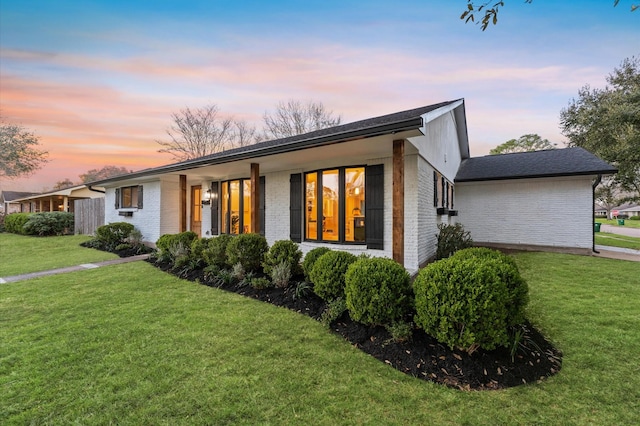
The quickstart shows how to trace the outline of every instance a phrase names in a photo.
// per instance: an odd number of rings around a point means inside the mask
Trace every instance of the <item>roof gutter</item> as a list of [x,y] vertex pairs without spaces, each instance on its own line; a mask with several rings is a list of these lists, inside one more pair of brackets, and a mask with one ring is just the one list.
[[[600,183],[602,179],[602,175],[598,174],[596,179],[593,185],[592,186],[592,206],[595,205],[595,194],[596,188]],[[592,232],[593,236],[592,241],[592,251],[595,253],[599,254],[600,252],[596,250],[595,245],[596,247],[595,240],[595,227],[594,225]]]
[[93,185],[87,185],[87,187],[90,191],[104,194],[107,192],[103,190],[94,189],[92,186]]
[[292,142],[242,150],[236,153],[231,151],[227,154],[223,153],[219,156],[200,158],[184,162],[144,170],[103,180],[92,182],[91,185],[100,186],[104,183],[130,179],[150,175],[177,172],[200,167],[222,164],[272,155],[335,144],[361,139],[419,129],[423,126],[422,116],[374,127],[321,136],[309,139],[304,139]]

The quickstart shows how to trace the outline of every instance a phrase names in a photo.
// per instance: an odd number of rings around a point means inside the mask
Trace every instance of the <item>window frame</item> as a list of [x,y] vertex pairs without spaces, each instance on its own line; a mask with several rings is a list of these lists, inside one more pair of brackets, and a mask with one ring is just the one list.
[[[247,182],[249,185],[249,195],[251,192],[251,187],[250,189],[251,179],[249,178],[239,178],[220,181],[220,193],[221,193],[219,210],[220,214],[220,234],[238,235],[245,234],[244,230],[245,226],[244,221],[244,198],[245,200],[244,189]],[[230,190],[231,182],[238,182],[238,208],[239,214],[238,233],[231,233],[232,224],[231,223],[231,212],[232,194]],[[251,203],[249,203],[249,217],[251,213]],[[251,229],[248,233],[254,232]],[[227,195],[227,199],[225,201],[225,195]]]
[[[347,218],[346,205],[346,173],[348,169],[362,169],[362,191],[364,191],[364,204],[360,210],[366,225],[366,175],[367,165],[347,165],[349,166],[331,167],[306,171],[302,173],[302,178],[303,210],[302,221],[303,219],[302,241],[316,243],[359,245],[367,245],[367,240],[366,235],[362,241],[351,241],[346,239],[346,222]],[[323,221],[319,219],[323,213],[324,206],[323,173],[333,171],[338,171],[338,238],[335,240],[330,240],[324,239]],[[307,195],[307,188],[308,176],[312,174],[316,174],[315,189],[316,202],[315,207],[316,239],[309,238],[308,221],[309,209]],[[356,234],[353,230],[351,234]]]
[[[135,209],[139,210],[143,208],[143,185],[131,185],[127,186],[119,187],[115,189],[115,206],[116,210],[126,210],[130,211]],[[125,197],[128,192],[129,194],[129,202],[125,205]]]

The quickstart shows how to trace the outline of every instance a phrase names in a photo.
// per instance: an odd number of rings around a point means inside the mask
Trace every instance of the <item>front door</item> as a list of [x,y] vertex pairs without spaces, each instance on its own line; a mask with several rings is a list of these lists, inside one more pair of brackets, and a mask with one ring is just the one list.
[[202,189],[201,185],[191,186],[191,217],[190,230],[196,233],[201,238],[202,205],[201,207],[202,195]]

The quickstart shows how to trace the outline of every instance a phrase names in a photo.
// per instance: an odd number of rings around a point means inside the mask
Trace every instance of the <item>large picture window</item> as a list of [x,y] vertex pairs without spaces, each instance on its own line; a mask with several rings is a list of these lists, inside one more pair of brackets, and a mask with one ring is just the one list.
[[251,224],[251,183],[250,179],[239,179],[230,181],[222,182],[222,198],[221,202],[222,218],[222,232],[231,234],[252,233]]
[[349,167],[317,171],[306,173],[304,182],[305,206],[305,239],[313,241],[342,242],[348,242],[361,243],[365,242],[365,167]]

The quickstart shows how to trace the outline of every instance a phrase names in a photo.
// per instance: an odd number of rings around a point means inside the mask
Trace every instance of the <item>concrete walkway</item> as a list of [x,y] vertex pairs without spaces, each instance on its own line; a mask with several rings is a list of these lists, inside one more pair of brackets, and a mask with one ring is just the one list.
[[140,255],[110,260],[101,262],[84,264],[62,268],[31,273],[6,277],[0,277],[0,284],[11,283],[40,277],[89,269],[94,269],[99,267],[131,262],[136,261],[145,260],[149,257],[149,253]]
[[601,232],[608,233],[617,234],[627,236],[640,238],[640,228],[635,228],[623,226],[617,226],[605,224],[601,224]]

